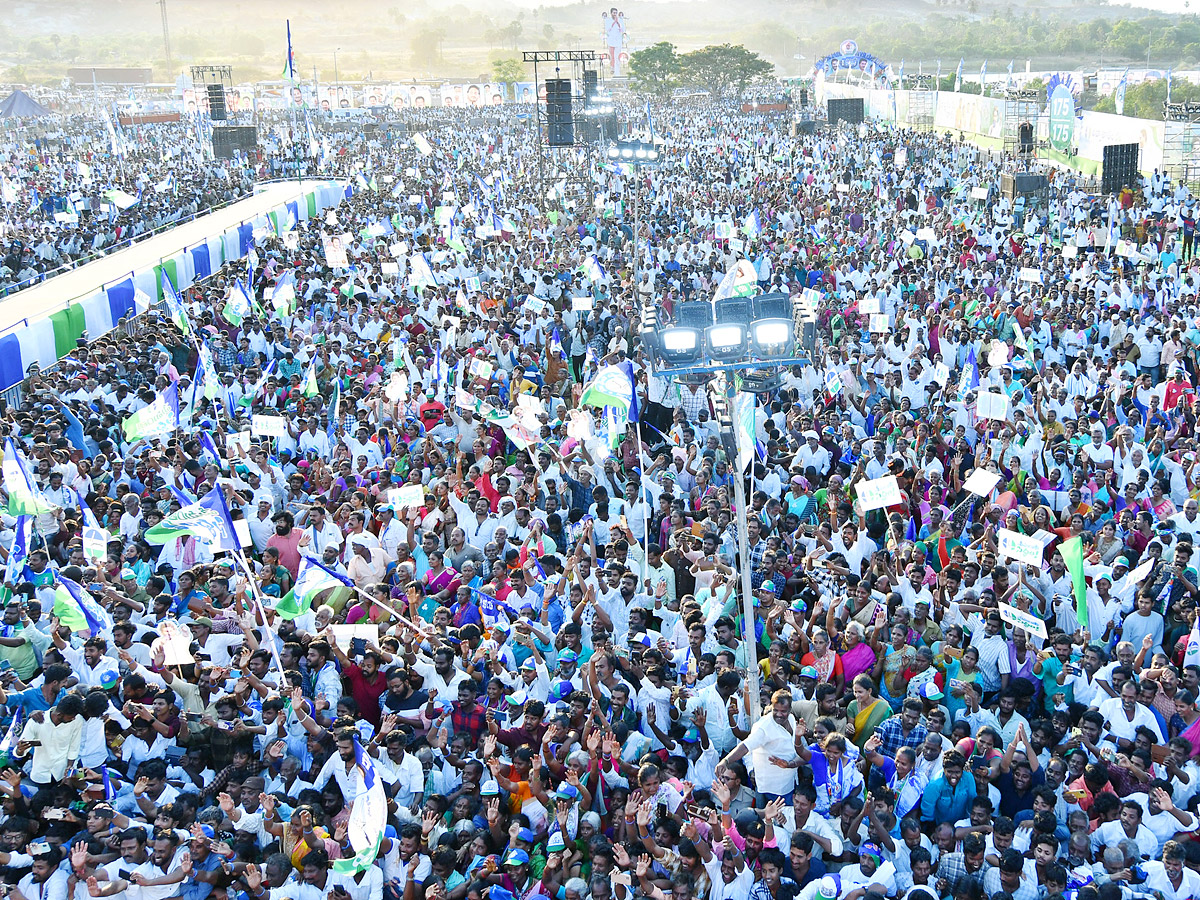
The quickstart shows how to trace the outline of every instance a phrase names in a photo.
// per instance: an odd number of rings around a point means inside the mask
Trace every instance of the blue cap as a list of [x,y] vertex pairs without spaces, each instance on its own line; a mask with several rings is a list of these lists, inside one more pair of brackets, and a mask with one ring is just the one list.
[[[199,824],[198,828],[202,836],[210,840],[214,839],[216,835],[215,831],[211,825],[205,824]],[[197,835],[194,835],[192,839],[196,839]]]
[[517,833],[517,839],[523,841],[531,843],[534,841],[534,832],[528,828],[520,828]]
[[[518,849],[510,851],[504,859],[503,865],[527,865],[530,859],[528,854],[523,850]],[[490,895],[494,900],[495,896],[495,889],[493,888]],[[528,831],[528,829],[523,829],[523,831]]]
[[558,660],[560,663],[565,662],[577,662],[579,658],[578,654],[574,651],[568,648],[563,650],[558,653]]

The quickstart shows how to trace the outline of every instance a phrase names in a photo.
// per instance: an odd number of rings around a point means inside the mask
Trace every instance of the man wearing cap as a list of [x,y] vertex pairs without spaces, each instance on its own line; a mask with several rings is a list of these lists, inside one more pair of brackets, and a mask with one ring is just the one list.
[[[881,896],[893,896],[896,892],[896,869],[893,863],[885,860],[882,846],[872,841],[867,841],[859,847],[859,863],[843,867],[838,873],[842,900],[857,900],[866,894],[872,894],[877,898]],[[867,802],[873,802],[869,795]]]

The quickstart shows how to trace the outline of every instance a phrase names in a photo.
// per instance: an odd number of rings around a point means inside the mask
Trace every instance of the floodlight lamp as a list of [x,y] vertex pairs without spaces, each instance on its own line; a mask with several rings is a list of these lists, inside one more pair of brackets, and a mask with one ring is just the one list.
[[706,339],[712,359],[719,361],[726,361],[737,358],[745,354],[746,346],[746,329],[744,325],[736,323],[721,323],[708,328],[706,332]]
[[754,347],[758,356],[763,357],[786,355],[793,341],[794,327],[791,319],[762,319],[754,322],[751,327]]

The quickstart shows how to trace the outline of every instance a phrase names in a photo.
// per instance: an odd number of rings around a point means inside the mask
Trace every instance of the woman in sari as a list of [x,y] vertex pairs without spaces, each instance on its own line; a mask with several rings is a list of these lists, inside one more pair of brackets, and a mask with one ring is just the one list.
[[916,645],[909,643],[908,626],[898,622],[891,627],[891,643],[881,647],[881,629],[876,628],[870,641],[877,654],[874,676],[880,679],[880,695],[894,710],[898,710],[901,702],[905,696],[905,681],[901,674],[914,662],[916,654]]
[[873,671],[876,659],[875,652],[866,641],[863,627],[860,623],[853,621],[846,626],[843,636],[845,649],[841,654],[841,658],[844,680],[848,680],[853,684],[858,676]]
[[445,566],[443,554],[436,552],[429,559],[429,568],[425,573],[422,579],[426,595],[433,598],[441,603],[447,602],[454,594],[457,589],[457,572],[453,569]]
[[1169,731],[1172,738],[1182,735],[1200,720],[1200,710],[1197,709],[1195,696],[1191,691],[1184,689],[1179,689],[1174,698],[1175,712],[1171,717],[1169,724]]
[[1162,480],[1155,480],[1151,485],[1150,505],[1158,521],[1163,521],[1177,512],[1175,505],[1169,497],[1165,496]]
[[857,676],[852,683],[854,698],[848,705],[847,714],[853,726],[852,738],[860,750],[878,726],[893,714],[889,703],[876,695],[874,683],[870,676],[864,673]]
[[813,629],[811,643],[803,631],[798,632],[802,646],[807,648],[800,660],[800,666],[812,666],[817,670],[817,684],[829,682],[835,685],[839,696],[843,693],[845,680],[843,664],[837,653],[831,650],[829,634],[821,628]]

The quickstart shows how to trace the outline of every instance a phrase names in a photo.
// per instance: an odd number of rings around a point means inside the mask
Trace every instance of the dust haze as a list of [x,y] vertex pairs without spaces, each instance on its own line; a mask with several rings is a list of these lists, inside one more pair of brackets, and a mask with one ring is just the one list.
[[911,72],[919,65],[954,67],[960,57],[976,67],[989,56],[1001,67],[1013,58],[1021,68],[1090,66],[1138,62],[1179,69],[1200,66],[1200,22],[1191,10],[1191,0],[1147,0],[1154,9],[1116,4],[1082,4],[1061,0],[818,0],[809,3],[772,0],[670,0],[666,2],[502,2],[478,4],[416,0],[409,2],[261,2],[257,0],[165,0],[173,72],[167,71],[161,12],[156,0],[107,0],[103,2],[19,1],[10,3],[0,31],[0,82],[54,85],[72,65],[150,66],[155,80],[164,83],[193,64],[230,64],[238,81],[278,79],[286,50],[285,19],[291,19],[297,74],[306,79],[357,81],[375,79],[487,76],[501,60],[519,59],[519,50],[602,47],[602,14],[617,5],[625,16],[629,52],[668,40],[682,52],[717,43],[742,44],[774,63],[779,76],[805,75],[814,61],[847,39],[892,64],[904,58]]

